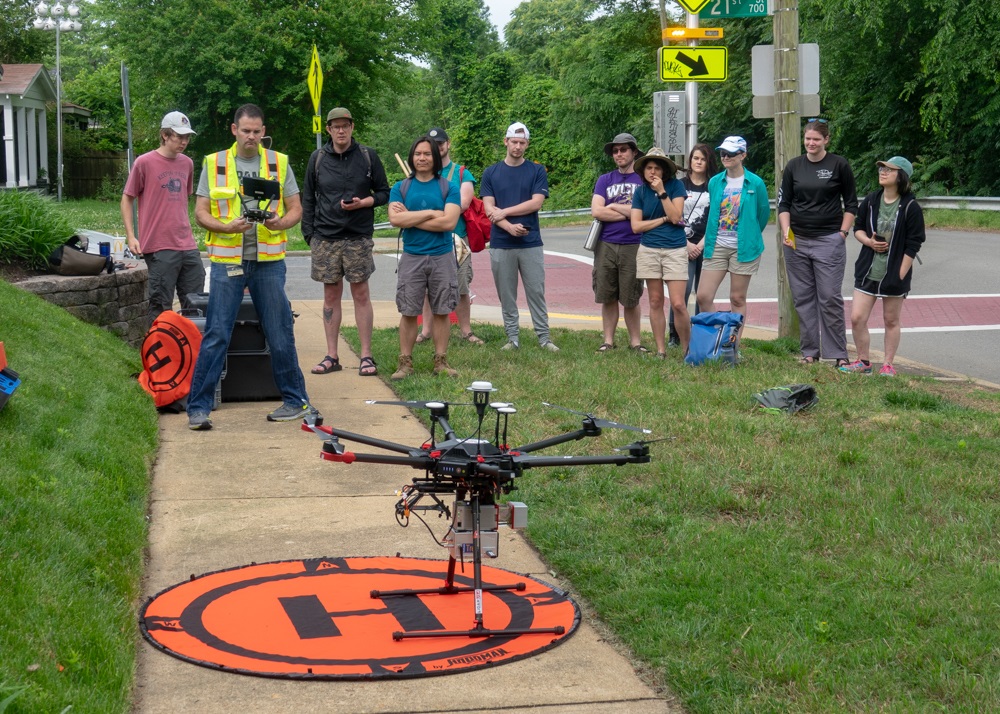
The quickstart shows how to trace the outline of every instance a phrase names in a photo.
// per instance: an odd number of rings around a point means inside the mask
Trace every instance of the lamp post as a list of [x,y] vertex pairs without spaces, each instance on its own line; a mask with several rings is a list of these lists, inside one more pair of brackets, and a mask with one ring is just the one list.
[[61,32],[82,30],[82,24],[75,18],[80,18],[80,7],[73,1],[66,8],[58,1],[52,6],[47,5],[44,0],[35,7],[36,18],[33,23],[33,28],[48,31],[56,31],[56,81],[57,103],[57,200],[62,201],[63,177],[63,130],[61,84],[61,67],[60,36]]

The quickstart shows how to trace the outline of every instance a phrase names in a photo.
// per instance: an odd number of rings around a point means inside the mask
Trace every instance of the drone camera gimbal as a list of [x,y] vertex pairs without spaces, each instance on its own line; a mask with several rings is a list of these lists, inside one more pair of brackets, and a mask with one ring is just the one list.
[[[577,456],[536,456],[530,453],[575,440],[599,436],[606,427],[647,433],[651,431],[597,418],[590,414],[543,402],[543,405],[582,416],[581,428],[512,449],[507,442],[508,419],[518,411],[512,403],[488,401],[491,392],[496,391],[489,381],[475,381],[467,390],[473,392],[473,403],[449,403],[441,401],[369,401],[368,404],[389,404],[430,410],[430,439],[418,448],[325,426],[321,419],[305,418],[302,428],[323,438],[322,459],[348,464],[356,462],[408,466],[425,472],[401,488],[395,507],[396,521],[406,528],[411,515],[423,521],[421,512],[433,512],[450,519],[449,531],[437,542],[450,550],[448,569],[443,587],[420,590],[371,591],[372,599],[432,594],[449,595],[474,592],[474,622],[471,630],[393,632],[393,640],[420,637],[498,637],[534,633],[562,634],[564,628],[486,629],[483,622],[483,591],[525,590],[525,583],[484,585],[482,581],[482,557],[497,558],[499,542],[498,529],[503,526],[519,529],[527,525],[527,507],[521,502],[496,503],[498,497],[516,490],[515,481],[525,469],[560,466],[641,464],[650,462],[649,441],[637,441],[620,448],[611,455]],[[474,436],[460,438],[449,423],[449,406],[475,406],[479,422]],[[455,565],[471,555],[473,562],[473,586],[469,587],[455,585]],[[380,448],[398,455],[348,452],[340,439]],[[494,440],[480,438],[488,408],[495,414]],[[454,502],[450,508],[439,497],[454,494]],[[444,439],[436,440],[439,429]]]

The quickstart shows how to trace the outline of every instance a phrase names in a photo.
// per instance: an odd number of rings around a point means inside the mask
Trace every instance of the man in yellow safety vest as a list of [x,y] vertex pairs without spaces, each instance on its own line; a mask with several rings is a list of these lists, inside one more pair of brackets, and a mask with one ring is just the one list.
[[[265,130],[263,114],[258,106],[249,103],[237,109],[231,130],[237,141],[230,149],[205,156],[197,193],[195,217],[198,224],[207,231],[206,245],[211,263],[209,300],[205,328],[188,403],[189,429],[210,430],[215,389],[224,368],[229,342],[242,302],[244,290],[248,288],[270,351],[273,377],[284,404],[266,416],[269,421],[291,421],[319,413],[310,405],[295,346],[292,313],[284,288],[286,231],[299,222],[302,212],[299,190],[286,155],[262,147]],[[247,177],[275,182],[266,186],[277,194],[275,201],[259,201],[244,192],[244,181]]]

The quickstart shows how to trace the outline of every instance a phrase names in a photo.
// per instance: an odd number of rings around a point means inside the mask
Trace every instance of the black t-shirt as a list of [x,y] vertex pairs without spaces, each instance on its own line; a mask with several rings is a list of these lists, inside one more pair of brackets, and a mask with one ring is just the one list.
[[786,166],[778,196],[778,213],[790,213],[790,226],[797,237],[817,237],[834,233],[841,229],[842,220],[845,213],[857,214],[858,206],[855,180],[848,162],[842,156],[827,153],[821,161],[813,162],[803,155],[791,159]]

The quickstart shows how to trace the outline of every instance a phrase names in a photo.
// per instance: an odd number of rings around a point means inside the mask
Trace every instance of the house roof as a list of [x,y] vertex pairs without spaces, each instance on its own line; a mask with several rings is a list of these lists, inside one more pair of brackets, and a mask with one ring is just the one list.
[[4,94],[46,101],[54,101],[56,97],[55,87],[43,64],[3,64],[0,79],[0,95]]

